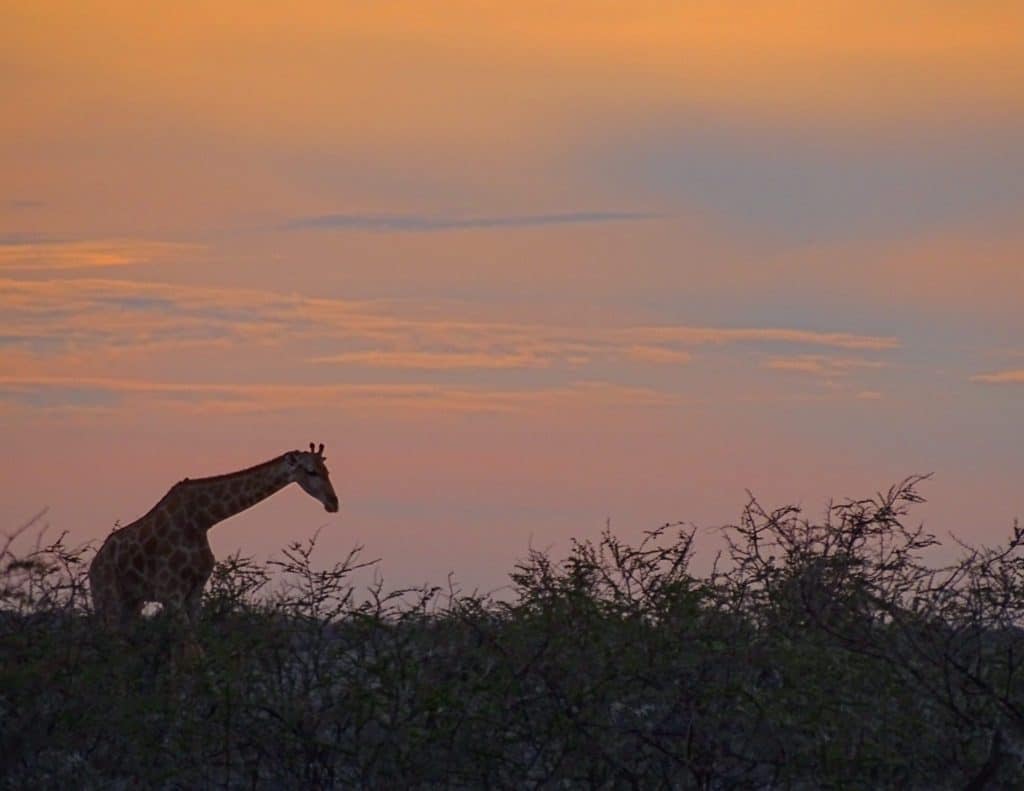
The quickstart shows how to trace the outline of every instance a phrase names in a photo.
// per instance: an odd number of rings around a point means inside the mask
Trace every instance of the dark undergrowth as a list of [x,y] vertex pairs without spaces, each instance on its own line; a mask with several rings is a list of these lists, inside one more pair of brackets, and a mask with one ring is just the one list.
[[313,543],[291,545],[277,565],[261,566],[238,556],[219,565],[208,587],[198,637],[205,655],[185,662],[172,618],[150,617],[121,638],[99,632],[89,610],[83,575],[92,552],[71,551],[61,539],[16,553],[10,541],[0,560],[0,781],[3,788],[673,788],[716,789],[849,788],[1024,788],[1024,631],[1024,533],[1015,526],[1006,544],[993,548],[960,547],[961,561],[940,569],[924,563],[938,541],[906,520],[921,478],[911,478],[872,499],[835,503],[816,521],[792,507],[768,511],[751,498],[739,523],[724,530],[728,548],[705,577],[690,572],[694,532],[680,525],[663,525],[632,547],[606,532],[598,541],[577,541],[564,561],[533,551],[511,573],[513,592],[508,601],[445,589],[355,591],[349,580],[361,564],[358,551],[332,567],[317,569]]

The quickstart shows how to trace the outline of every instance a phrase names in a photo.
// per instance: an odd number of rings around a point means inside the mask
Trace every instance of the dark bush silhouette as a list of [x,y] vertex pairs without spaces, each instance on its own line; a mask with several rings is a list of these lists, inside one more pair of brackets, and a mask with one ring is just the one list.
[[935,537],[906,523],[907,509],[921,500],[916,476],[873,498],[829,505],[822,520],[809,520],[795,507],[767,510],[751,497],[738,524],[723,529],[727,547],[704,578],[689,571],[696,531],[679,524],[663,525],[633,547],[607,531],[596,541],[576,541],[564,561],[534,550],[513,570],[508,600],[445,588],[355,591],[350,575],[364,565],[358,548],[330,569],[314,568],[315,541],[292,545],[269,567],[235,556],[218,565],[206,592],[199,634],[206,655],[188,666],[174,661],[175,626],[157,615],[122,637],[96,631],[83,583],[88,553],[67,547],[63,536],[16,553],[13,537],[0,555],[0,757],[4,787],[154,788],[750,788],[1024,788],[1020,756],[1024,743],[1023,534],[1016,524],[1005,545],[992,548],[961,547],[961,561],[934,569],[922,557],[939,544]]

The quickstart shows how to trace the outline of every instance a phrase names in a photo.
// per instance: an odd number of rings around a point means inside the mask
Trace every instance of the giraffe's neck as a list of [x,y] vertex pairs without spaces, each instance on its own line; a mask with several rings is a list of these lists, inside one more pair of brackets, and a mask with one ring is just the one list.
[[289,484],[291,480],[283,461],[283,456],[268,462],[233,474],[183,481],[180,485],[182,494],[187,500],[190,510],[199,524],[208,529],[217,523],[251,507],[272,495]]

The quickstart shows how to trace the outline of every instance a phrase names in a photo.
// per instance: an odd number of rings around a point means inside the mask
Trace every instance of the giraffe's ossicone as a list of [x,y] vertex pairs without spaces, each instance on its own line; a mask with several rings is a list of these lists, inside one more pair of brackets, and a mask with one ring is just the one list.
[[312,443],[309,451],[290,451],[261,464],[229,474],[178,482],[145,516],[109,534],[90,564],[89,578],[94,610],[110,626],[122,625],[138,616],[146,602],[156,602],[184,616],[191,625],[197,615],[203,589],[213,570],[215,561],[206,533],[215,524],[260,502],[291,483],[297,483],[311,496],[320,501],[328,512],[338,512],[339,501],[331,484],[321,444],[317,450]]

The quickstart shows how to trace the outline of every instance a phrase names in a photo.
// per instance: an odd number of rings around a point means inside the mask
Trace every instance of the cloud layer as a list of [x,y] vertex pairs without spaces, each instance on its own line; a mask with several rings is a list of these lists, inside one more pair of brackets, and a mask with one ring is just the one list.
[[1007,370],[990,373],[980,374],[971,377],[971,381],[987,384],[1024,384],[1024,369],[1017,369],[1015,370]]
[[[588,394],[599,402],[612,392],[622,401],[675,403],[679,376],[704,358],[717,356],[737,362],[782,350],[830,349],[880,355],[900,346],[894,337],[776,327],[711,327],[678,325],[576,326],[410,316],[408,305],[310,297],[253,289],[222,288],[79,278],[45,281],[0,280],[0,302],[5,318],[0,345],[5,350],[5,395],[23,405],[32,404],[31,388],[68,391],[77,380],[82,392],[147,394],[168,401],[216,399],[251,404],[265,397],[280,407],[318,400],[363,398],[389,404],[490,404],[489,408],[508,408],[554,394]],[[767,367],[820,367],[845,373],[882,365],[872,360],[806,354],[800,357],[771,357]],[[128,370],[196,369],[204,361],[204,379],[176,381],[143,377],[135,388]],[[229,365],[237,381],[229,385],[218,376]],[[592,389],[580,389],[583,382],[595,382]]]
[[486,216],[456,218],[409,214],[378,215],[370,214],[326,214],[300,218],[291,221],[283,227],[294,230],[301,229],[308,230],[319,229],[376,231],[381,232],[418,232],[522,228],[632,221],[656,219],[661,215],[639,212],[606,212],[577,212],[522,215]]
[[[803,346],[882,351],[899,347],[896,337],[774,327],[712,327],[677,325],[651,325],[589,328],[525,323],[410,318],[402,314],[397,306],[351,300],[305,297],[255,289],[206,287],[96,279],[29,281],[0,279],[6,322],[4,341],[7,346],[37,342],[50,346],[116,345],[145,346],[155,343],[238,340],[255,340],[278,343],[290,338],[317,338],[374,348],[355,349],[306,358],[313,361],[404,367],[407,361],[386,355],[375,361],[370,352],[403,352],[423,355],[407,359],[417,367],[492,367],[492,363],[468,354],[494,354],[497,367],[543,365],[577,356],[583,359],[605,353],[631,356],[659,362],[686,361],[670,354],[694,347],[738,344]],[[503,362],[511,351],[525,356]]]
[[6,237],[7,241],[0,240],[0,272],[5,270],[22,272],[88,269],[100,269],[171,260],[182,255],[200,249],[198,245],[142,240],[70,241],[52,241],[29,234],[17,234]]

